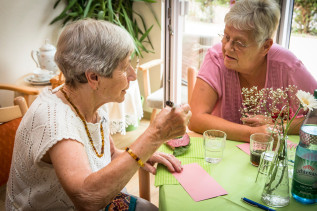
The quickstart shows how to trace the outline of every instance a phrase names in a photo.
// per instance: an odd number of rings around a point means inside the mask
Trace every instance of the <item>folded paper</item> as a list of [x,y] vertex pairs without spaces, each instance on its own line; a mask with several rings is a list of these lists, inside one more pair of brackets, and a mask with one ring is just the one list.
[[194,201],[199,201],[219,196],[228,194],[226,190],[225,190],[197,163],[190,163],[192,164],[183,165],[183,169],[181,173],[172,173],[186,191],[191,197]]

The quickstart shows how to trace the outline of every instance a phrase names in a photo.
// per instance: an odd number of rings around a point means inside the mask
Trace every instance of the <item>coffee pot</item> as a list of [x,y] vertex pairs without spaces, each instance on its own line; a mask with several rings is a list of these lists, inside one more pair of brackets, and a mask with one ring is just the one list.
[[[56,49],[53,45],[49,44],[49,40],[45,40],[45,44],[40,47],[39,50],[32,50],[31,55],[32,58],[38,67],[42,69],[50,71],[51,76],[52,75],[56,75],[58,68],[54,60]],[[36,56],[33,55],[36,54]]]

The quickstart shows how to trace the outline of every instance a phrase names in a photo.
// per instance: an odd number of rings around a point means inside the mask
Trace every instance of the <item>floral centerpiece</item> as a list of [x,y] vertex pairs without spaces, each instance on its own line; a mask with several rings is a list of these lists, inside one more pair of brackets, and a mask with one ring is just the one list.
[[[311,94],[300,90],[298,90],[295,96],[296,86],[290,86],[284,89],[275,89],[277,90],[266,88],[258,91],[256,87],[249,89],[242,89],[242,94],[244,98],[241,110],[242,117],[246,117],[256,115],[260,115],[264,117],[266,123],[272,124],[273,128],[269,132],[273,133],[277,131],[279,136],[279,142],[276,148],[269,172],[267,177],[262,195],[262,201],[270,206],[281,207],[286,206],[289,202],[290,198],[289,193],[288,163],[287,150],[287,135],[290,128],[291,124],[301,111],[304,115],[307,111],[317,107],[317,102]],[[297,108],[295,114],[292,108]]]
[[[273,122],[277,119],[279,114],[283,107],[291,108],[292,104],[296,104],[300,103],[296,100],[295,93],[297,87],[291,85],[284,89],[282,88],[275,89],[271,88],[265,88],[258,90],[256,86],[250,88],[242,88],[242,92],[243,98],[242,107],[240,110],[242,117],[247,117],[257,115],[261,115],[267,118],[267,120],[271,119]],[[289,114],[292,115],[292,113]]]

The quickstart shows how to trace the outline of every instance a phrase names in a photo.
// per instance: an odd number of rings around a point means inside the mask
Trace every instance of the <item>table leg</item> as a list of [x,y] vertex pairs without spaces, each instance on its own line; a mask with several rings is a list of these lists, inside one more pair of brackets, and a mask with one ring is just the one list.
[[149,172],[146,171],[141,168],[140,168],[138,172],[139,174],[139,195],[140,197],[149,201],[150,201],[150,177]]

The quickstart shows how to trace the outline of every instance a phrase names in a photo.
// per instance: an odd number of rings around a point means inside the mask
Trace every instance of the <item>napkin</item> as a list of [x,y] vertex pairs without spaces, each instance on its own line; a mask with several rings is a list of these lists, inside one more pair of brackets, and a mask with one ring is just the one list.
[[227,191],[222,188],[200,165],[196,163],[190,163],[192,164],[183,165],[183,169],[182,172],[178,173],[177,172],[173,173],[173,174],[178,181],[179,181],[182,186],[195,202],[219,196],[228,194]]
[[249,143],[246,143],[237,145],[236,146],[249,155],[250,155],[250,144]]

